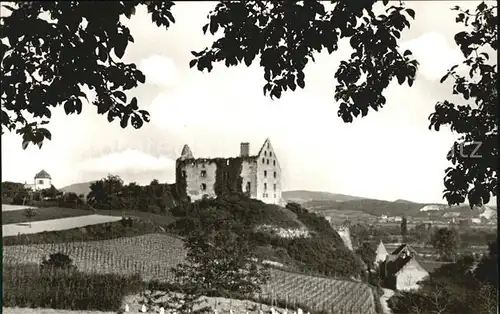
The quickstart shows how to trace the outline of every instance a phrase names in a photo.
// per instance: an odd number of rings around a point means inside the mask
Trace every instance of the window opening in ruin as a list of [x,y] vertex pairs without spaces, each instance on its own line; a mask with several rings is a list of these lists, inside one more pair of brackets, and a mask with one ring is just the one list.
[[265,163],[265,159],[263,157],[262,159],[262,163]]
[[273,160],[273,166],[276,166],[276,160]]
[[206,177],[206,171],[204,170],[202,170],[200,175],[202,176],[200,177]]
[[267,151],[264,151],[264,156],[267,156]]
[[247,182],[246,187],[246,192],[248,196],[251,194],[251,182]]
[[274,175],[274,179],[275,178],[277,177],[277,173],[275,171],[273,175]]
[[274,184],[273,187],[274,191],[276,191],[276,184]]
[[206,190],[206,185],[207,184],[203,183],[201,185],[201,190],[204,191]]
[[267,172],[268,171],[264,170],[264,177],[267,177]]
[[267,159],[267,163],[269,166],[269,159]]
[[184,169],[182,172],[182,177],[186,178],[184,177],[188,176],[186,175],[186,171]]
[[272,157],[272,152],[271,153],[270,151],[269,156]]
[[264,183],[264,190],[267,190],[267,183]]

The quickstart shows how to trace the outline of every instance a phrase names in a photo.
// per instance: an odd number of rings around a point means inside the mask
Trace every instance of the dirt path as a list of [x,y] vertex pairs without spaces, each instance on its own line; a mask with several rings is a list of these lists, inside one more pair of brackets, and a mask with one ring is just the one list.
[[383,294],[380,298],[380,300],[383,311],[384,314],[392,314],[392,310],[389,307],[387,302],[389,298],[393,296],[395,292],[394,290],[383,288],[384,293]]

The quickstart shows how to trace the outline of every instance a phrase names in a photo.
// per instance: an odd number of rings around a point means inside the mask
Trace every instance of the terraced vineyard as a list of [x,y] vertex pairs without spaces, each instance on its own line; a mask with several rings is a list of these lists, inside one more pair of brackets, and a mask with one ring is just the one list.
[[3,256],[4,263],[40,263],[41,259],[52,253],[61,252],[70,256],[79,270],[89,272],[126,274],[139,273],[146,280],[156,279],[165,280],[171,279],[170,268],[182,262],[185,256],[182,240],[173,236],[158,234],[150,234],[135,237],[98,241],[43,244],[4,247]]
[[[51,253],[62,252],[70,256],[80,271],[104,273],[131,274],[138,273],[146,280],[172,280],[170,268],[182,262],[185,256],[182,239],[163,234],[151,234],[141,236],[101,241],[63,243],[55,244],[41,244],[26,246],[4,246],[3,251],[3,257],[4,263],[14,264],[25,263],[40,263],[41,259]],[[324,310],[331,313],[363,313],[370,314],[375,313],[374,297],[369,286],[361,283],[309,276],[272,269],[270,281],[262,289],[262,297],[288,300],[288,304],[301,303],[317,310]]]

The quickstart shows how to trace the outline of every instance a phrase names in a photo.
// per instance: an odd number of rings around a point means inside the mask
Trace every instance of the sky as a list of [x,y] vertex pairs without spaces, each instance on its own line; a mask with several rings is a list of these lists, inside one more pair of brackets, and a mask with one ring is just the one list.
[[184,144],[188,144],[196,157],[226,157],[239,155],[239,142],[250,142],[251,153],[256,153],[266,138],[270,138],[283,171],[283,183],[286,191],[298,189],[324,191],[388,200],[404,199],[419,202],[442,202],[444,169],[449,166],[446,155],[457,136],[446,130],[437,131],[428,130],[428,118],[437,102],[451,98],[452,84],[447,82],[440,84],[439,80],[451,66],[464,60],[452,37],[464,27],[455,22],[456,12],[449,9],[456,5],[471,9],[480,2],[454,1],[407,1],[407,6],[416,10],[416,20],[402,34],[400,46],[413,52],[420,65],[413,87],[401,86],[394,81],[384,93],[388,103],[378,112],[372,111],[365,117],[346,124],[337,115],[338,103],[333,99],[335,85],[334,74],[341,60],[348,59],[352,51],[347,41],[341,42],[339,50],[330,56],[326,52],[316,56],[316,62],[307,64],[305,89],[285,92],[278,101],[263,95],[262,88],[265,83],[263,70],[256,61],[251,67],[242,66],[227,68],[222,64],[216,65],[210,74],[188,68],[192,50],[200,50],[210,45],[214,37],[201,33],[207,14],[215,7],[215,2],[177,2],[171,11],[177,21],[167,30],[152,23],[145,9],[141,7],[130,20],[124,19],[134,39],[127,49],[123,60],[136,63],[146,76],[146,83],[127,93],[129,97],[136,96],[141,107],[151,112],[151,122],[136,130],[132,128],[122,129],[117,121],[110,123],[91,104],[85,105],[81,114],[66,116],[62,108],[54,109],[49,127],[53,138],[40,149],[34,145],[22,150],[21,137],[14,133],[2,135],[2,181],[31,182],[38,171],[45,169],[52,177],[52,183],[58,188],[74,183],[97,180],[110,173],[119,175],[126,182],[148,183],[154,179],[172,184],[175,180],[175,159],[179,157]]

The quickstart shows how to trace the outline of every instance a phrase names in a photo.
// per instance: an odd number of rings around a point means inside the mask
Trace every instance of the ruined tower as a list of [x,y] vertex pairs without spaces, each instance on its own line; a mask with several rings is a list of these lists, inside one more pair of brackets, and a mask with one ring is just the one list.
[[285,202],[282,197],[282,172],[275,152],[269,139],[266,139],[259,152],[255,155],[250,155],[250,143],[246,142],[240,143],[240,152],[238,157],[226,158],[219,157],[211,158],[195,158],[188,145],[184,145],[181,155],[177,160],[176,175],[177,180],[182,180],[186,195],[193,201],[201,199],[203,196],[216,197],[228,189],[234,192],[241,192],[252,198],[260,200],[266,203],[284,206]]

